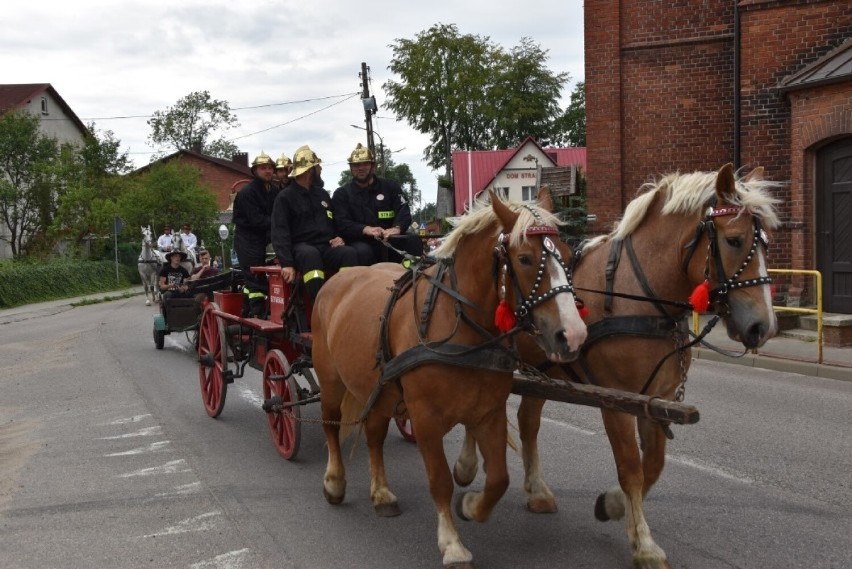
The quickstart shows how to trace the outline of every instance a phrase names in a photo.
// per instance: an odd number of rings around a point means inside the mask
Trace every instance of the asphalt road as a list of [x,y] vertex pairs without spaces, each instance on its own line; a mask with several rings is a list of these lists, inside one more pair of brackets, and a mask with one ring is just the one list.
[[[223,416],[213,421],[202,410],[194,357],[183,336],[167,336],[165,350],[155,351],[151,335],[153,309],[137,297],[85,307],[44,309],[0,321],[0,566],[4,568],[361,568],[437,568],[436,520],[417,449],[392,431],[386,445],[389,479],[404,512],[399,518],[376,518],[369,503],[366,450],[361,444],[348,462],[348,494],[343,506],[332,507],[323,500],[321,482],[325,464],[324,436],[318,424],[305,423],[300,453],[295,461],[281,460],[270,443],[260,403],[260,374],[252,370],[230,388]],[[675,568],[846,568],[852,561],[852,383],[697,360],[690,375],[686,399],[703,413],[698,425],[676,428],[665,473],[647,500],[646,514],[653,534]],[[532,567],[631,568],[629,543],[622,522],[599,523],[592,514],[597,494],[615,484],[614,466],[597,411],[579,406],[550,403],[542,431],[543,469],[561,509],[556,515],[535,515],[525,511],[520,457],[508,451],[512,483],[489,523],[459,523],[462,538],[480,568]],[[458,429],[447,437],[448,456],[454,460],[462,434]],[[302,416],[317,418],[319,406],[306,407]]]

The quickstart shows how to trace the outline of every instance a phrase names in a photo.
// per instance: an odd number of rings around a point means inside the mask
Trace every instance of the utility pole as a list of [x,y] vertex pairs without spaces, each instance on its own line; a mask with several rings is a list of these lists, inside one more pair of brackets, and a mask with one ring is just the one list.
[[372,155],[376,157],[372,123],[372,117],[377,111],[377,106],[375,97],[370,95],[369,90],[369,68],[365,62],[361,63],[361,72],[359,76],[362,82],[362,103],[365,113],[365,129],[367,133],[367,145]]

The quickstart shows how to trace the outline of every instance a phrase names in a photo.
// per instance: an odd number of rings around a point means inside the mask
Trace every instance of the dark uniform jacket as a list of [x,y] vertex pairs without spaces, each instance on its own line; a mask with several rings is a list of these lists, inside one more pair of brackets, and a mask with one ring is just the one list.
[[400,228],[401,234],[405,234],[410,228],[412,221],[410,209],[399,184],[395,181],[382,179],[374,176],[372,184],[365,188],[359,187],[354,180],[336,190],[333,199],[337,232],[346,241],[366,238],[362,232],[365,226],[376,226],[386,229],[396,226]]
[[262,179],[254,178],[253,180],[241,188],[235,197],[233,208],[233,222],[236,228],[236,234],[241,235],[249,241],[260,243],[264,246],[269,243],[271,217],[274,201],[280,189],[275,185],[270,185],[268,192]]
[[317,186],[307,189],[292,180],[289,185],[280,192],[275,201],[272,218],[272,244],[281,267],[294,267],[293,246],[298,243],[306,243],[318,247],[329,246],[329,241],[337,236],[334,224],[334,216],[331,198],[327,191]]

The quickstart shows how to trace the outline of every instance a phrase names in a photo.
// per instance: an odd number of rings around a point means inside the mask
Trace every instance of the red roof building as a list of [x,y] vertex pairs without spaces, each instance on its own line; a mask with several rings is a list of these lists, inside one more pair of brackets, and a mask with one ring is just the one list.
[[534,199],[541,184],[542,171],[550,168],[575,166],[585,171],[586,164],[586,149],[581,147],[563,148],[542,148],[533,137],[527,137],[518,147],[504,150],[484,151],[458,151],[453,153],[453,168],[455,192],[454,206],[457,214],[463,213],[474,198],[484,190],[493,189],[498,192],[505,198],[515,201]]

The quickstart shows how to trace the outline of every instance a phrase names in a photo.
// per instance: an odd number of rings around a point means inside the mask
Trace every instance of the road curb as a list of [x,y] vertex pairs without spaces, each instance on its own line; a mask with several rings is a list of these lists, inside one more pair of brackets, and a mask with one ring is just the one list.
[[758,354],[746,354],[738,358],[729,357],[707,349],[697,348],[693,350],[693,358],[705,361],[712,361],[778,371],[794,373],[815,377],[852,382],[852,368],[815,363],[775,357],[770,357]]

